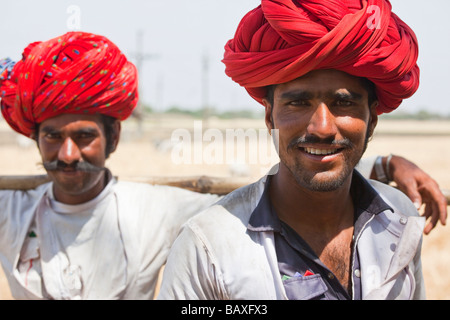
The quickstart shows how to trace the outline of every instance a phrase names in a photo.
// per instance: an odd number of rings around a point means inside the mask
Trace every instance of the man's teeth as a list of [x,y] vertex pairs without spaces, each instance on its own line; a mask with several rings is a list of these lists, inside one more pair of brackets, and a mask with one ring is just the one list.
[[304,148],[305,151],[310,154],[317,155],[327,155],[336,153],[339,150],[335,149],[322,149],[308,148]]

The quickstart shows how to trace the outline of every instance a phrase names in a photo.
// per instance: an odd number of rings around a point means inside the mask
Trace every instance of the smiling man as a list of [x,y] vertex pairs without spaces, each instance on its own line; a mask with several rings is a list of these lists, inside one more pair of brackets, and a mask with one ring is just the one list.
[[[271,101],[263,100],[266,107],[266,124],[270,130],[278,129],[279,152],[281,161],[280,171],[288,170],[287,175],[293,177],[297,185],[315,191],[332,191],[338,189],[347,179],[361,158],[367,146],[368,140],[374,130],[377,120],[376,106],[378,102],[368,96],[374,96],[373,88],[364,85],[362,80],[337,70],[316,70],[296,80],[276,86],[273,90]],[[285,175],[281,171],[278,177]]]
[[[359,203],[361,197],[351,193],[352,184],[359,184],[358,175],[352,180],[352,172],[365,150],[377,122],[376,106],[378,102],[368,99],[374,89],[367,89],[361,79],[336,70],[317,70],[293,81],[275,86],[272,103],[264,99],[266,107],[266,122],[270,129],[278,129],[280,162],[279,171],[271,179],[268,192],[271,204],[279,219],[298,234],[308,245],[323,263],[336,277],[351,297],[351,291],[350,271],[355,214],[355,207],[365,207],[373,204]],[[369,193],[372,188],[364,187]]]
[[[421,245],[424,222],[411,202],[404,194],[386,185],[363,178],[355,169],[377,124],[377,115],[393,110],[416,91],[419,83],[419,70],[416,64],[418,51],[416,38],[411,29],[392,12],[390,3],[385,0],[354,1],[262,0],[261,5],[247,14],[240,23],[234,37],[225,47],[226,73],[249,92],[252,97],[265,106],[265,121],[278,145],[280,162],[277,168],[257,182],[232,192],[213,206],[188,221],[171,250],[165,270],[159,299],[420,299],[425,297],[420,258]],[[372,22],[374,7],[380,14],[375,27]]]

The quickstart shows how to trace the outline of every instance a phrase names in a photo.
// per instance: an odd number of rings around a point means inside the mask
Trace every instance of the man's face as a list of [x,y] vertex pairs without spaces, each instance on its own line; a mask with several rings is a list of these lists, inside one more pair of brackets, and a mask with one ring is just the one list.
[[63,114],[43,121],[40,125],[37,139],[44,166],[53,182],[55,198],[59,201],[70,204],[82,203],[93,198],[103,189],[105,173],[104,168],[106,159],[105,152],[107,144],[100,115],[87,115]]
[[278,129],[279,139],[279,154],[282,166],[288,169],[294,178],[298,185],[313,191],[331,191],[340,187],[347,179],[365,151],[368,139],[376,126],[377,116],[374,105],[369,107],[368,102],[368,91],[363,86],[361,79],[337,70],[315,70],[298,79],[276,86],[274,90],[273,107],[268,100],[263,100],[266,107],[266,124],[271,129]]

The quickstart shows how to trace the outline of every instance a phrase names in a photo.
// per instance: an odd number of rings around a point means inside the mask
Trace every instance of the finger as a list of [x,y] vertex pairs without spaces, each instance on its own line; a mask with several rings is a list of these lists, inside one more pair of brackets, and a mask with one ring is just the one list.
[[437,205],[434,201],[430,203],[426,203],[425,211],[424,215],[427,219],[430,218],[429,222],[426,226],[423,232],[427,235],[435,228],[440,217],[440,213]]
[[441,224],[444,225],[446,225],[447,215],[448,217],[447,208],[447,201],[444,196],[438,203],[439,216]]
[[422,197],[417,187],[417,185],[415,182],[410,184],[399,186],[399,188],[402,192],[406,194],[414,204],[417,210],[419,210],[422,204]]
[[419,192],[423,194],[424,199],[426,199],[425,202],[434,203],[433,210],[437,216],[442,225],[446,225],[447,215],[448,217],[447,208],[447,201],[445,197],[437,184],[432,186],[428,186],[427,188],[423,187],[419,188]]

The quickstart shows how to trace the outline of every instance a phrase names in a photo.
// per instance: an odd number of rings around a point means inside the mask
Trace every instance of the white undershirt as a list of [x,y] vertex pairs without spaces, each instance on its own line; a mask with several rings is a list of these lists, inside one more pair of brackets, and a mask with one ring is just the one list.
[[115,196],[112,190],[112,180],[96,198],[88,202],[78,205],[68,205],[55,201],[51,187],[36,214],[35,220],[31,226],[21,252],[18,269],[27,289],[45,298],[62,299],[105,299],[117,297],[124,290],[126,283],[126,259],[117,216],[117,204]]

